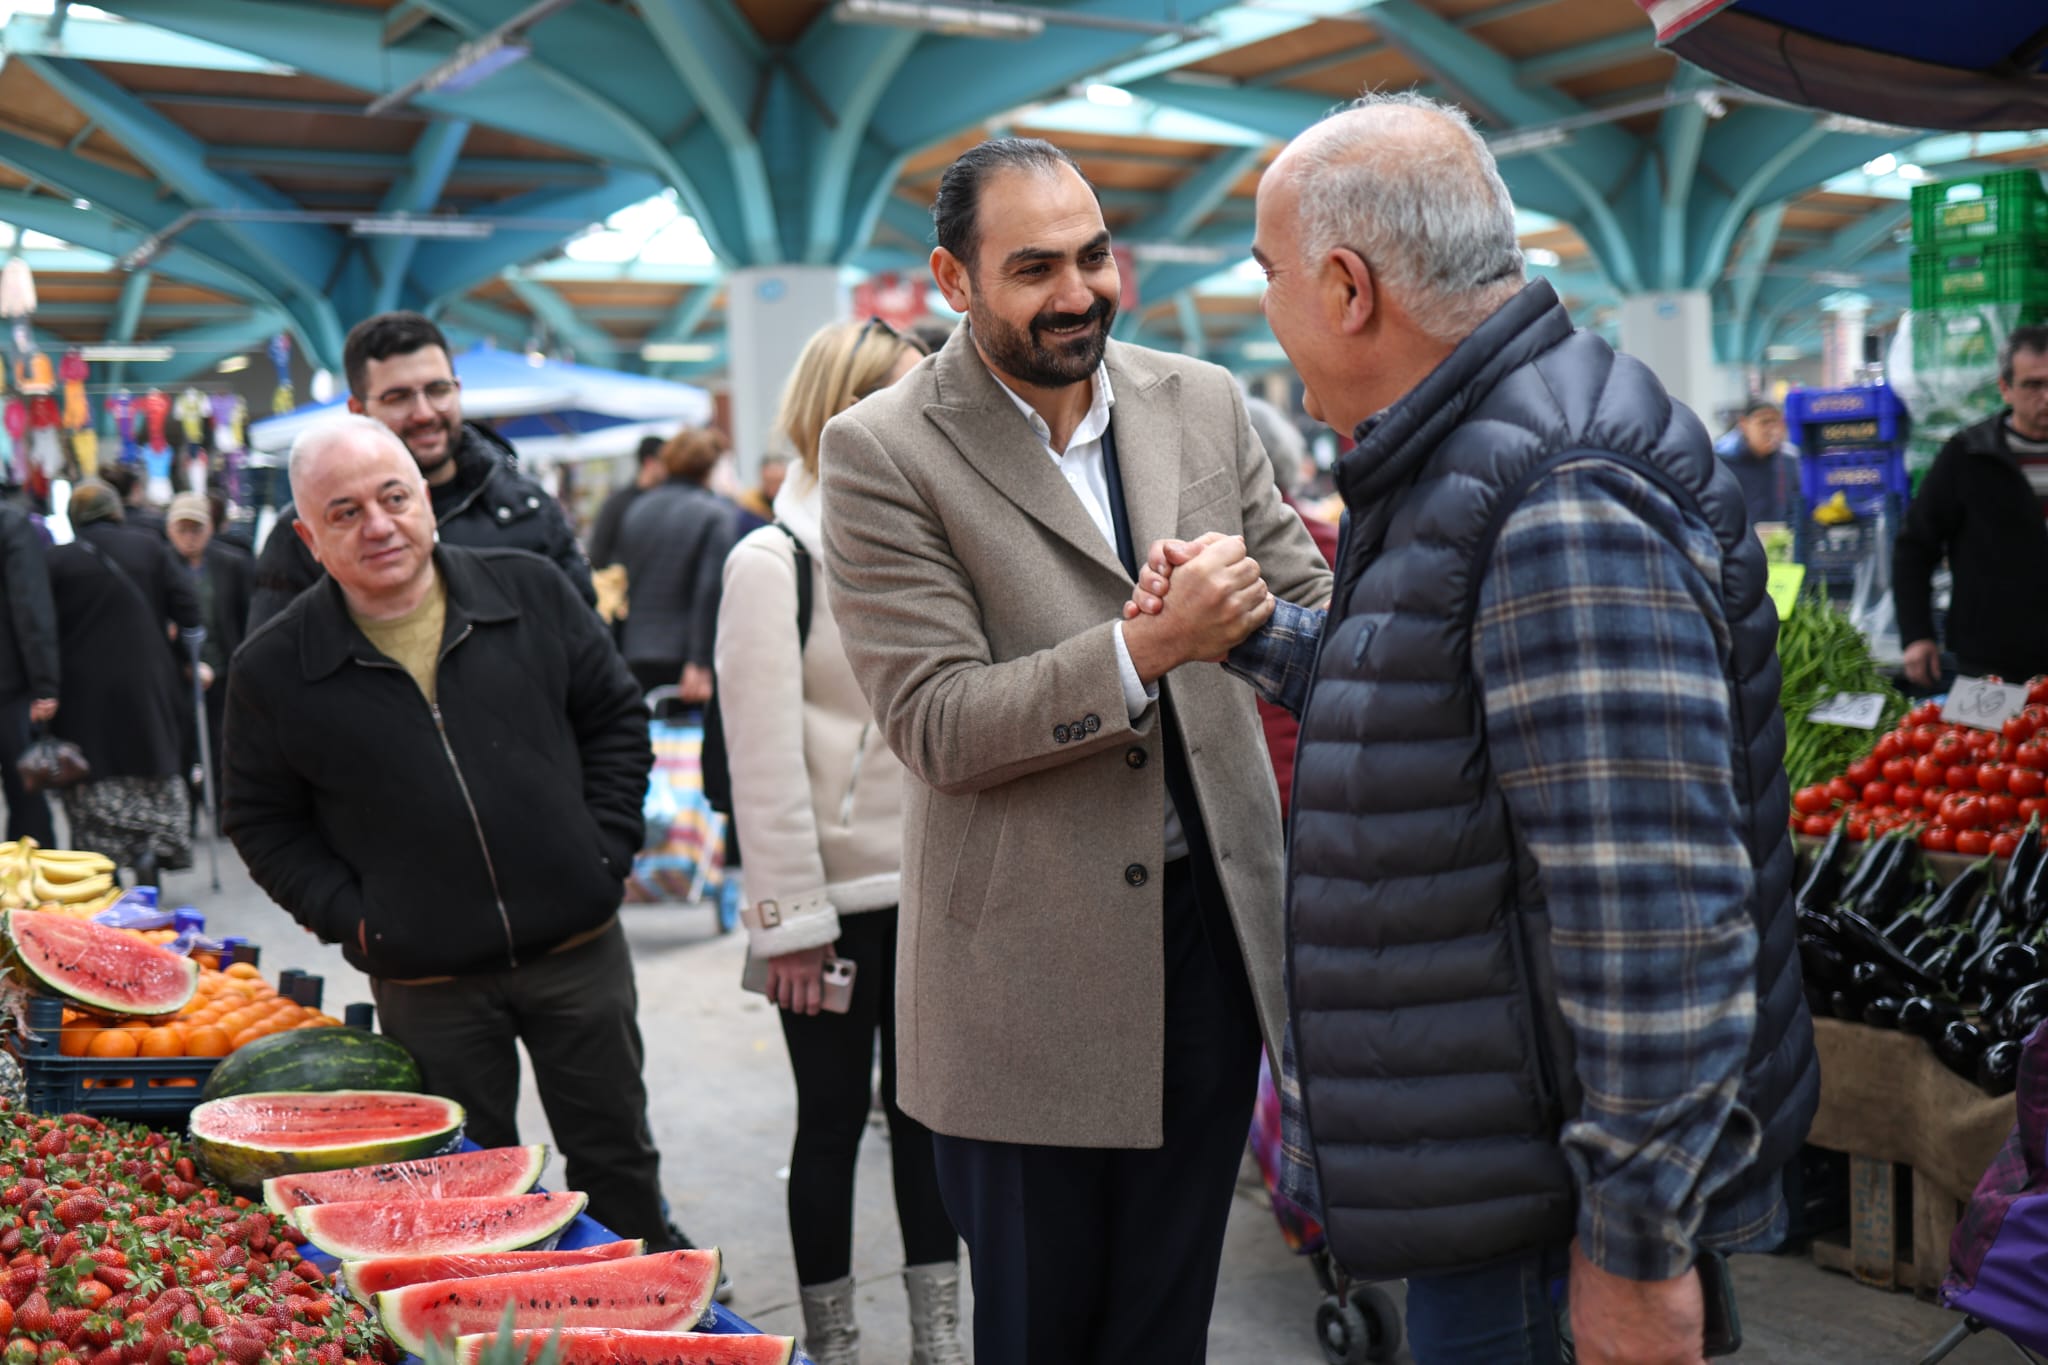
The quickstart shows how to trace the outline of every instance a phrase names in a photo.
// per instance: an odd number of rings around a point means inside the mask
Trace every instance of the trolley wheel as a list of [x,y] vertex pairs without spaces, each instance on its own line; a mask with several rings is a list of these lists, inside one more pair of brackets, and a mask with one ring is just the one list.
[[1393,1360],[1398,1352],[1402,1335],[1399,1315],[1390,1298],[1378,1290],[1355,1285],[1344,1302],[1334,1294],[1326,1296],[1316,1313],[1316,1331],[1325,1361],[1332,1365],[1354,1365]]

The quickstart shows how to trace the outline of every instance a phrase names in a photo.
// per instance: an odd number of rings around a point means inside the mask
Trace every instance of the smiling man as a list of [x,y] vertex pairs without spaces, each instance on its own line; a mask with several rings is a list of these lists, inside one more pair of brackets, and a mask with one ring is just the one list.
[[[975,146],[944,173],[935,208],[934,278],[950,304],[969,318],[937,356],[831,422],[823,436],[824,535],[830,597],[855,674],[907,775],[898,988],[898,1102],[933,1130],[943,1199],[972,1254],[977,1362],[1201,1361],[1226,1216],[1252,1104],[1261,1033],[1277,1042],[1281,1008],[1280,832],[1277,800],[1250,691],[1218,669],[1177,666],[1219,656],[1271,613],[1271,591],[1304,603],[1326,597],[1330,575],[1299,519],[1282,502],[1234,381],[1217,367],[1108,340],[1121,285],[1096,195],[1066,155],[1043,141],[1005,139]],[[1119,624],[1142,547],[1163,536],[1205,537],[1204,552],[1175,574],[1173,602],[1159,615]]]
[[[395,312],[375,315],[354,327],[345,342],[344,367],[350,391],[348,410],[374,418],[397,435],[411,454],[427,486],[433,520],[443,539],[459,545],[524,549],[556,562],[585,603],[596,605],[588,563],[558,503],[542,486],[518,472],[512,446],[486,428],[463,421],[460,380],[455,374],[445,337],[432,321],[417,313]],[[296,536],[272,534],[260,554],[249,625],[260,625],[320,578],[320,568]],[[280,510],[279,526],[290,525],[295,508]]]

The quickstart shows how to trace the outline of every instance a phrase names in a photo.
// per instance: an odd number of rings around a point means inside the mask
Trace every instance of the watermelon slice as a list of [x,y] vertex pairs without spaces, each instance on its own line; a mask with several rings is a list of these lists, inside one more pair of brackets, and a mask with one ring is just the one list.
[[549,1244],[583,1211],[588,1197],[581,1193],[542,1192],[495,1198],[391,1199],[300,1206],[287,1216],[316,1247],[340,1259],[357,1260],[402,1253],[421,1254],[489,1253]]
[[194,997],[199,975],[197,962],[114,929],[61,914],[15,909],[4,914],[5,948],[17,978],[33,988],[54,993],[89,1011],[120,1016],[156,1016],[176,1013]]
[[646,1249],[643,1239],[630,1239],[570,1250],[520,1251],[435,1255],[399,1255],[344,1262],[340,1270],[352,1296],[361,1303],[370,1304],[377,1293],[429,1281],[461,1279],[554,1267],[594,1264],[640,1255]]
[[376,1309],[384,1330],[411,1355],[423,1355],[429,1339],[497,1331],[505,1304],[515,1304],[513,1328],[602,1327],[673,1333],[693,1326],[708,1308],[719,1276],[720,1256],[716,1249],[674,1251],[587,1266],[549,1269],[418,1284],[376,1294]]
[[[746,1334],[664,1333],[598,1328],[570,1328],[559,1332],[560,1365],[787,1365],[794,1358],[795,1340],[789,1337]],[[552,1329],[521,1329],[510,1334],[518,1350],[516,1359],[528,1362],[538,1361],[551,1338],[557,1335]],[[456,1341],[456,1365],[479,1365],[486,1351],[497,1339],[494,1333],[459,1336]]]
[[418,1159],[442,1151],[457,1140],[465,1116],[461,1105],[441,1097],[399,1092],[345,1090],[326,1092],[258,1092],[209,1101],[194,1108],[188,1126],[201,1162],[211,1174],[241,1194],[258,1195],[263,1181],[272,1177]]
[[454,1153],[410,1161],[270,1178],[263,1183],[264,1204],[280,1215],[302,1205],[407,1197],[411,1198],[504,1197],[527,1193],[538,1183],[548,1154],[545,1144]]

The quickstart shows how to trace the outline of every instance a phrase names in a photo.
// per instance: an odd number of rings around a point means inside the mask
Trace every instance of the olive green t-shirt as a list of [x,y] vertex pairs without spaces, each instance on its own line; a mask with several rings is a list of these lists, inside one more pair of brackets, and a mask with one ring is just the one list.
[[356,625],[379,651],[402,666],[414,680],[429,703],[436,701],[436,680],[438,657],[445,624],[446,596],[444,584],[437,573],[433,587],[418,606],[404,616],[387,620],[371,620],[350,612]]

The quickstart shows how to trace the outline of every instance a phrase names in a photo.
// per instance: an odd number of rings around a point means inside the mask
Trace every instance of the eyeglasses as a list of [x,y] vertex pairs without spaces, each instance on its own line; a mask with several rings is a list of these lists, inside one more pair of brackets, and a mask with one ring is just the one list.
[[412,407],[418,397],[424,396],[431,407],[438,409],[443,408],[451,402],[460,388],[460,380],[451,379],[433,381],[419,388],[399,388],[383,391],[370,400],[382,408],[405,409]]
[[855,401],[870,395],[874,389],[856,393],[853,388],[853,378],[859,355],[871,336],[879,332],[903,347],[913,347],[911,343],[880,317],[871,315],[862,325],[854,343],[848,350],[845,362],[845,371],[832,391],[849,393]]

